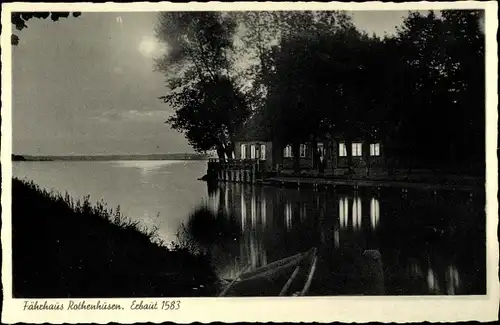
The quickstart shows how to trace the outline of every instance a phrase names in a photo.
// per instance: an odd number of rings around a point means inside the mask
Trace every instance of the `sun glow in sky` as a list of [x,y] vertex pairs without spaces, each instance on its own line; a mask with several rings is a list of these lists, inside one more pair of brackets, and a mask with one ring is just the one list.
[[163,45],[159,43],[156,39],[150,36],[144,36],[139,43],[138,48],[139,51],[143,56],[152,58],[153,57],[157,57],[162,54],[164,53],[165,49]]
[[155,51],[157,47],[156,41],[153,39],[148,37],[144,37],[140,42],[138,48],[141,54],[143,54],[145,56],[151,56]]

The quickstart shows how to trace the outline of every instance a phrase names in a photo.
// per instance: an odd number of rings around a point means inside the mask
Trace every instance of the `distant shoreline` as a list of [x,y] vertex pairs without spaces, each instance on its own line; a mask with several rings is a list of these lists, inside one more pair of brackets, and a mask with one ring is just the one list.
[[189,154],[177,153],[175,154],[166,154],[144,155],[105,155],[87,156],[83,155],[77,156],[42,156],[20,155],[12,155],[12,161],[103,161],[148,160],[198,160],[203,161],[209,159],[209,156],[197,154]]

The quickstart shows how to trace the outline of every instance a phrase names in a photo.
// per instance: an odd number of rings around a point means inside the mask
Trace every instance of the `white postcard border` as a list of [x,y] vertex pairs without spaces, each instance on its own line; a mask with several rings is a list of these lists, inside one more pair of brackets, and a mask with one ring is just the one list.
[[[168,321],[181,323],[218,321],[225,322],[267,322],[271,321],[280,322],[367,322],[371,321],[390,322],[428,321],[439,322],[477,320],[482,321],[498,320],[499,297],[498,264],[499,249],[497,236],[498,212],[497,190],[498,186],[498,164],[496,152],[498,111],[497,76],[498,64],[496,34],[498,23],[496,2],[461,1],[436,3],[430,2],[392,3],[371,2],[359,3],[307,3],[303,2],[287,3],[262,3],[250,2],[228,3],[213,2],[209,3],[150,3],[146,2],[93,4],[89,3],[20,3],[2,4],[2,120],[1,155],[2,177],[2,281],[4,292],[2,323],[22,322],[31,323],[81,323],[106,323],[163,322]],[[10,22],[10,11],[55,11],[112,12],[178,10],[304,10],[403,10],[454,9],[485,9],[486,51],[486,129],[487,249],[487,296],[422,296],[406,297],[398,296],[368,297],[223,298],[141,299],[148,302],[168,300],[181,300],[181,309],[172,311],[149,311],[131,310],[130,306],[135,299],[74,299],[73,302],[94,302],[98,300],[123,305],[124,311],[69,311],[22,311],[26,302],[34,299],[12,299],[11,230],[11,155],[12,151],[11,80],[11,52],[10,37],[12,30]],[[49,303],[69,304],[69,299],[48,299]]]

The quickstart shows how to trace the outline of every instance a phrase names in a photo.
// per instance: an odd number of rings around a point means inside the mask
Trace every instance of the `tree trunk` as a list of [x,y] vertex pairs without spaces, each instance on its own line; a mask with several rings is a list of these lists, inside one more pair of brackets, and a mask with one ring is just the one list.
[[394,168],[395,170],[394,164],[395,154],[394,156],[393,142],[388,138],[390,137],[386,137],[383,149],[383,153],[385,165],[385,167],[387,170],[387,174],[390,176],[394,175]]
[[283,151],[284,153],[283,141],[279,138],[275,136],[274,138],[273,136],[272,149],[272,159],[273,167],[277,172],[278,166],[283,164]]
[[352,143],[352,139],[348,138],[345,139],[347,158],[347,163],[348,173],[349,175],[353,174],[353,168]]
[[230,161],[231,160],[233,159],[234,148],[234,144],[233,143],[229,143],[226,147],[225,145],[224,151]]
[[[330,162],[332,174],[335,175],[336,163],[337,165],[338,159],[338,144],[335,140],[331,139],[329,139],[328,144],[329,151],[328,154],[328,158]],[[336,150],[335,147],[335,146],[337,146]],[[326,156],[325,154],[325,158],[326,160]]]
[[220,146],[217,146],[217,153],[219,160],[219,161],[224,162],[226,161],[225,156],[225,150],[223,146],[222,145],[218,145]]
[[300,165],[300,142],[296,141],[295,140],[292,144],[292,149],[294,161],[294,172],[299,173],[300,173],[301,168]]
[[372,165],[372,158],[373,158],[370,154],[370,143],[365,142],[361,145],[363,146],[362,151],[363,158],[365,162],[366,168],[366,176],[370,176]]
[[318,151],[317,142],[315,137],[313,137],[311,141],[311,168],[314,169],[318,169],[319,165],[318,164],[319,158]]

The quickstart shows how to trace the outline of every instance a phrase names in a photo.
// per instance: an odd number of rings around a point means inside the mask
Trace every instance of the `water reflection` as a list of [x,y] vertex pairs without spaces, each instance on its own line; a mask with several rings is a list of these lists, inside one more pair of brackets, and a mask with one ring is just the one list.
[[340,237],[339,230],[340,229],[336,228],[334,230],[334,240],[335,248],[339,248],[340,242]]
[[361,215],[362,209],[361,200],[359,197],[355,197],[353,200],[352,219],[352,223],[353,229],[359,229],[361,226]]
[[370,215],[371,227],[374,229],[378,226],[380,217],[380,206],[379,202],[377,198],[372,198],[370,204]]
[[265,227],[267,226],[266,223],[267,208],[266,201],[265,197],[262,197],[261,204],[261,218],[263,226]]
[[289,230],[292,228],[292,207],[290,202],[286,202],[285,205],[285,211],[284,213],[285,217],[286,229]]
[[[471,209],[468,201],[443,201],[436,205],[436,199],[409,195],[409,200],[402,200],[398,193],[393,195],[358,191],[326,192],[255,187],[236,184],[221,184],[211,192],[209,211],[218,211],[216,217],[209,218],[210,222],[226,224],[215,226],[216,232],[211,243],[204,242],[202,246],[210,252],[217,272],[221,278],[233,278],[249,264],[254,268],[314,247],[318,248],[319,259],[315,278],[310,293],[317,295],[387,294],[480,294],[485,292],[484,274],[486,265],[481,263],[481,255],[467,253],[471,245],[481,251],[481,235],[474,223],[484,221],[483,208]],[[210,226],[203,229],[205,239],[209,237]],[[462,203],[469,205],[469,209],[463,209]],[[431,233],[426,229],[440,229]],[[454,229],[452,233],[441,229]],[[467,277],[468,286],[463,286]]]
[[439,291],[439,282],[438,278],[436,274],[431,267],[428,269],[427,282],[430,294],[431,293],[438,293]]
[[339,200],[339,208],[340,224],[341,228],[346,228],[348,224],[349,206],[347,197],[341,197]]
[[244,232],[246,220],[246,211],[247,211],[246,207],[246,203],[243,192],[241,192],[240,196],[241,222],[241,228]]
[[[355,231],[361,230],[363,221],[363,202],[361,197],[356,195],[352,199],[352,205],[351,214],[349,214],[349,204],[350,198],[344,195],[339,198],[339,212],[340,228],[345,229],[351,227]],[[378,224],[378,222],[380,211],[380,207],[379,202],[377,198],[371,198],[370,205],[370,216],[372,227],[374,230]]]
[[448,268],[446,275],[447,291],[448,295],[454,295],[460,287],[460,284],[459,273],[455,266],[453,265],[449,265]]

